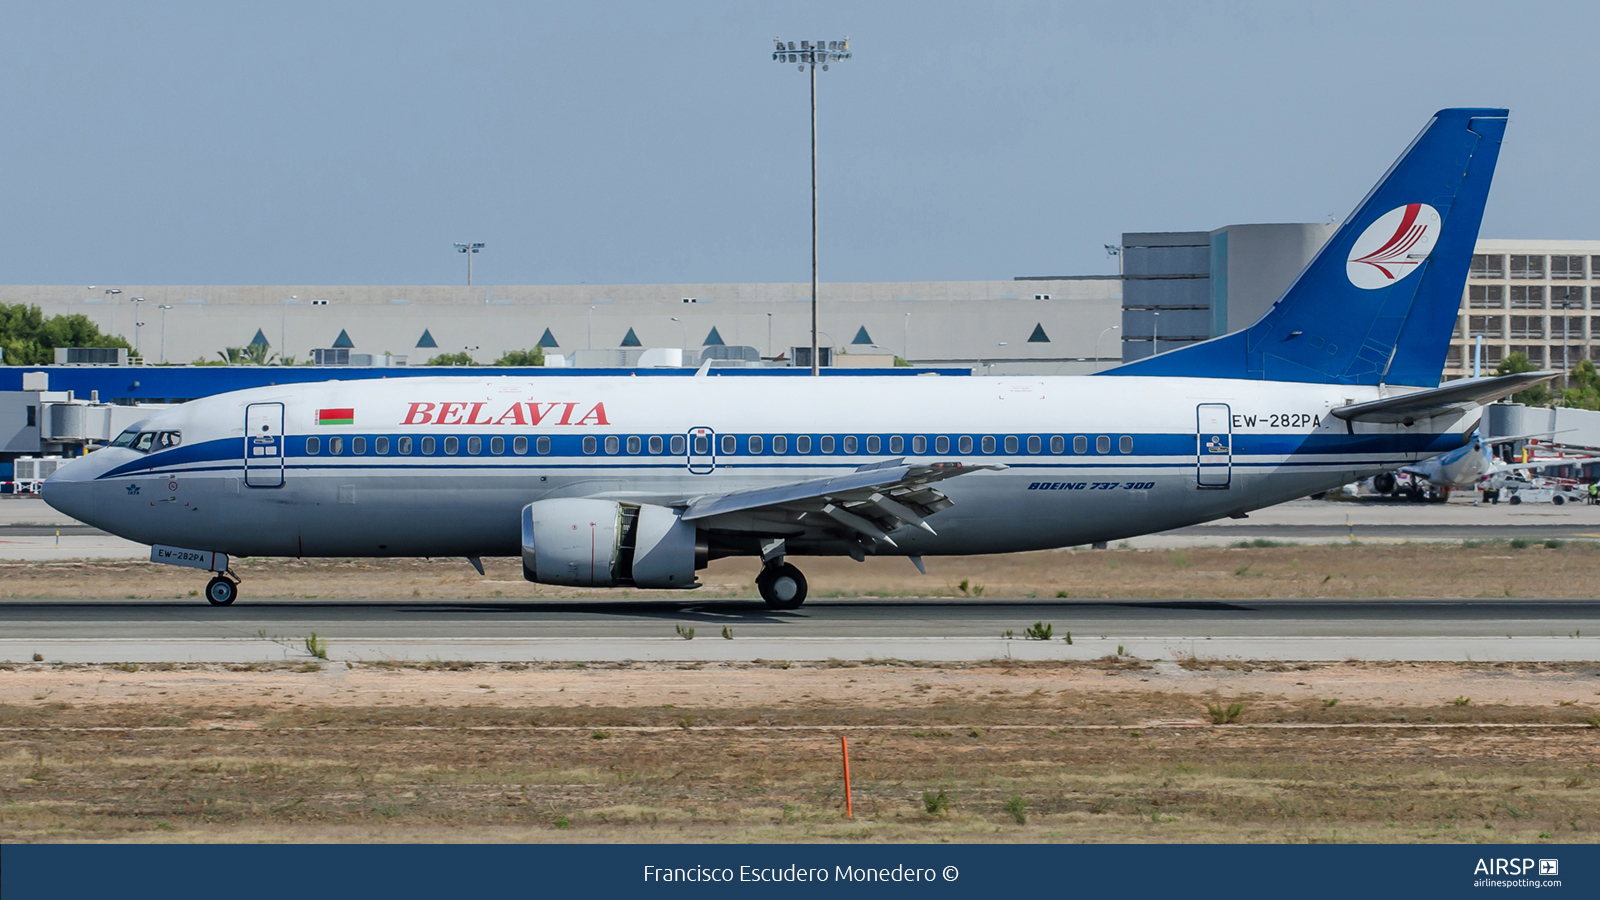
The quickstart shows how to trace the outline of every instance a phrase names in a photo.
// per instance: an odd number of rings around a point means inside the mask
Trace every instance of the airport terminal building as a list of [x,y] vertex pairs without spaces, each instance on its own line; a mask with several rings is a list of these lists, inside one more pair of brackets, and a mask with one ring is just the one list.
[[[682,348],[685,366],[712,357],[736,365],[809,364],[810,286],[801,282],[743,284],[481,286],[0,286],[0,302],[38,305],[46,315],[85,314],[104,331],[125,336],[145,364],[217,361],[226,349],[261,344],[300,363],[322,360],[355,365],[419,365],[440,354],[466,353],[480,363],[492,362],[508,351],[542,347],[552,363],[582,367],[636,366],[647,348]],[[971,368],[975,374],[1084,374],[1242,329],[1262,315],[1335,231],[1333,224],[1246,224],[1204,232],[1125,233],[1119,247],[1121,275],[1029,275],[991,281],[824,283],[820,290],[820,342],[833,365],[887,366],[898,356],[918,366]],[[1462,298],[1459,324],[1446,363],[1445,378],[1468,376],[1481,338],[1484,369],[1519,351],[1537,365],[1560,369],[1584,359],[1600,360],[1600,241],[1480,240]]]

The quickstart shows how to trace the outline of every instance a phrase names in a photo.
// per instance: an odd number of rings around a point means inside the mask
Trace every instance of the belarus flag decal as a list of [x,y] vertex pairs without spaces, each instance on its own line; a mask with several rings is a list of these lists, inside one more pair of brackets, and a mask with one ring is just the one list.
[[336,409],[322,409],[318,411],[317,425],[353,425],[354,415],[354,408],[338,408]]

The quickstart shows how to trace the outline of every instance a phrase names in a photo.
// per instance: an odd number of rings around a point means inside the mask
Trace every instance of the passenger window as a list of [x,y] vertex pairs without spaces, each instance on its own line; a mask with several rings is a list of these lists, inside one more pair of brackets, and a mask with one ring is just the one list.
[[949,452],[950,446],[949,436],[940,435],[935,438],[934,444],[936,453],[945,453]]
[[721,442],[722,447],[721,452],[726,455],[731,455],[737,452],[737,438],[733,435],[723,435]]
[[421,455],[434,455],[436,446],[435,438],[431,436],[425,436],[421,442]]
[[670,453],[676,455],[684,455],[686,447],[686,441],[684,435],[673,435],[670,439]]
[[1079,434],[1073,438],[1073,452],[1079,454],[1086,453],[1088,448],[1087,437]]
[[413,447],[413,439],[408,436],[401,436],[397,442],[397,447],[399,455],[411,455]]
[[994,436],[990,435],[982,436],[981,445],[983,453],[991,453],[995,452],[996,446],[996,440]]
[[959,437],[959,452],[964,453],[971,453],[973,449],[973,440],[971,436],[964,435]]
[[820,452],[824,454],[832,454],[835,449],[835,438],[830,435],[825,435],[820,438]]
[[306,439],[306,455],[316,455],[320,453],[320,448],[321,442],[319,437],[313,436]]
[[459,450],[460,445],[458,437],[450,436],[444,440],[444,452],[448,455],[455,455]]
[[593,436],[584,436],[582,443],[582,449],[585,454],[592,454],[596,453],[597,447],[597,439]]
[[1110,436],[1102,435],[1096,438],[1096,453],[1101,454],[1106,454],[1110,452],[1111,446]]
[[480,437],[473,436],[468,438],[467,447],[469,455],[477,455],[481,454],[482,448],[482,442]]
[[490,442],[490,450],[493,455],[503,455],[505,451],[505,441],[503,437],[499,436],[494,436]]
[[927,438],[921,435],[913,436],[912,443],[912,452],[916,454],[923,454],[927,452]]
[[783,435],[776,435],[772,441],[772,453],[779,455],[783,455],[787,453],[787,438]]
[[694,451],[696,455],[707,455],[710,451],[710,445],[709,438],[704,435],[696,435],[694,438]]
[[1019,441],[1017,437],[1008,435],[1005,439],[1005,451],[1008,453],[1014,453],[1018,452],[1019,446]]
[[879,436],[874,435],[867,437],[866,444],[867,452],[873,454],[879,453],[881,449],[881,442]]
[[146,432],[140,434],[134,447],[137,451],[147,453],[151,451],[156,435],[154,432]]
[[548,455],[551,451],[551,442],[549,436],[539,436],[536,441],[536,452],[540,455]]
[[796,442],[796,449],[798,454],[810,454],[812,449],[811,445],[812,443],[809,435],[802,435],[797,437]]
[[1119,451],[1124,454],[1131,454],[1133,451],[1133,437],[1126,435],[1119,438]]
[[858,440],[854,435],[844,436],[843,443],[843,449],[845,453],[853,454],[857,452],[858,446]]
[[352,451],[354,455],[364,455],[366,452],[366,438],[357,436],[352,439]]
[[1036,454],[1040,452],[1042,447],[1042,443],[1041,438],[1037,435],[1031,435],[1028,439],[1027,445],[1029,454]]
[[620,441],[617,436],[614,435],[605,437],[605,452],[608,454],[615,454],[619,452],[620,448]]
[[1063,436],[1059,435],[1054,435],[1051,439],[1051,452],[1057,454],[1063,453],[1065,449],[1065,440]]
[[528,440],[526,436],[515,436],[512,443],[513,452],[517,455],[525,455],[528,450]]
[[748,440],[748,448],[750,453],[754,455],[762,454],[764,450],[764,441],[762,437],[758,435],[751,435]]
[[329,449],[330,455],[342,455],[343,443],[342,437],[335,436],[329,438]]
[[632,454],[640,454],[642,447],[642,442],[640,436],[629,436],[626,443],[627,449],[627,453]]
[[903,452],[904,444],[903,437],[899,435],[890,436],[889,445],[889,452],[892,454],[899,454]]
[[390,440],[386,437],[377,437],[374,442],[375,448],[376,455],[388,455],[390,447]]
[[659,454],[663,452],[664,444],[663,439],[659,436],[650,436],[648,442],[648,451],[652,454]]

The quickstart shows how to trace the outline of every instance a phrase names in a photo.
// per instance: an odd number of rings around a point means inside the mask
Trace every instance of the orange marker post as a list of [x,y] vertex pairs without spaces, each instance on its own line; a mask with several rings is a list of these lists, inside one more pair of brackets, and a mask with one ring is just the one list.
[[853,813],[847,738],[841,734],[841,745],[843,761],[843,769],[847,818],[853,818]]

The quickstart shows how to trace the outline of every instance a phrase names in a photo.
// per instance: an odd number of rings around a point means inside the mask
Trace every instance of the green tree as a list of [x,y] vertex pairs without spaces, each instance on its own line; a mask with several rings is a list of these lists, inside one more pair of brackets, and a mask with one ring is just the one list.
[[[1542,383],[1512,395],[1511,401],[1530,406],[1550,406],[1556,397],[1546,383]],[[1507,375],[1538,371],[1538,367],[1534,366],[1522,352],[1514,352],[1506,357],[1495,369],[1495,375]]]
[[544,355],[543,348],[537,346],[529,350],[510,350],[503,354],[493,365],[499,366],[543,367],[544,363]]
[[1591,361],[1585,360],[1575,366],[1568,374],[1566,387],[1562,390],[1558,405],[1589,410],[1600,410],[1600,373]]
[[425,365],[430,366],[477,366],[478,364],[469,354],[464,352],[441,354],[428,359]]
[[277,364],[277,357],[266,344],[251,344],[244,347],[230,347],[217,353],[225,365],[244,365],[263,366]]
[[45,319],[37,306],[18,304],[0,304],[0,346],[4,351],[4,363],[12,365],[38,365],[54,363],[54,350],[59,347],[117,347],[132,350],[126,339],[103,334],[84,314],[60,315]]

